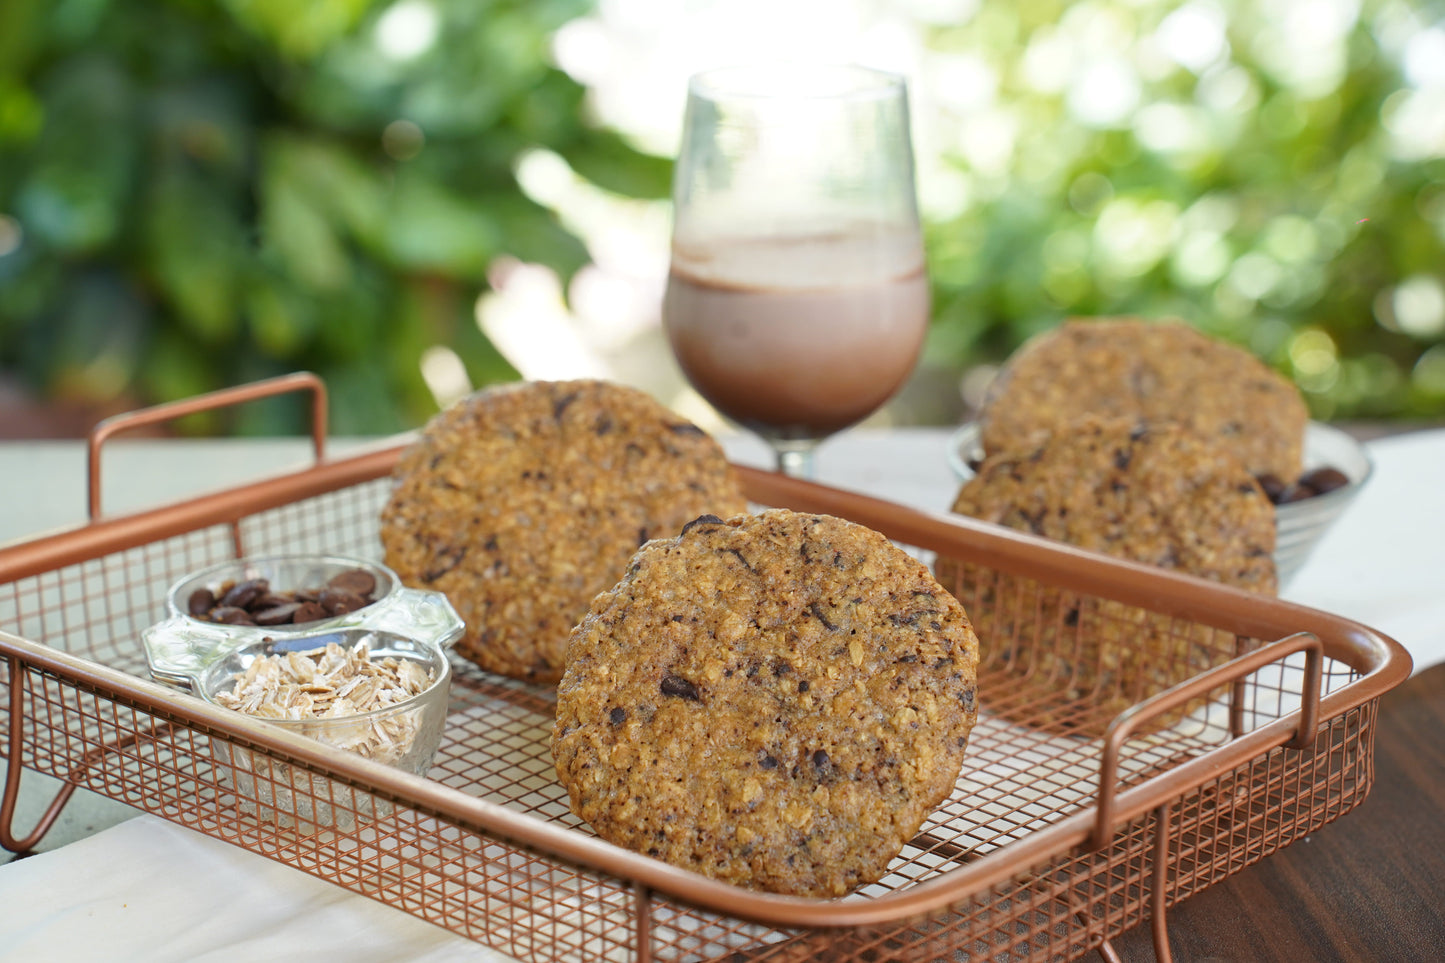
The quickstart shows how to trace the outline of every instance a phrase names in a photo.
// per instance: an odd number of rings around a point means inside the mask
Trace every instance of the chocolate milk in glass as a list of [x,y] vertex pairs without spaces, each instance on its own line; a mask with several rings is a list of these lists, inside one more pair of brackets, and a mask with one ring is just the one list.
[[929,314],[929,296],[922,249],[916,233],[861,231],[802,237],[740,238],[676,241],[662,315],[672,348],[690,382],[721,412],[758,434],[778,438],[819,438],[860,421],[894,394],[911,372],[919,353]]

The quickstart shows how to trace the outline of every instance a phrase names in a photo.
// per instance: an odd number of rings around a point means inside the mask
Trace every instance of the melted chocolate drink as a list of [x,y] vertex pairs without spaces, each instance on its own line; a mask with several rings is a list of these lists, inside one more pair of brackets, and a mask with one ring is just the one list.
[[917,359],[927,325],[929,296],[922,251],[915,235],[858,232],[791,238],[731,239],[675,244],[663,312],[670,343],[688,379],[719,411],[759,434],[776,438],[819,438],[860,421],[889,398],[909,375]]

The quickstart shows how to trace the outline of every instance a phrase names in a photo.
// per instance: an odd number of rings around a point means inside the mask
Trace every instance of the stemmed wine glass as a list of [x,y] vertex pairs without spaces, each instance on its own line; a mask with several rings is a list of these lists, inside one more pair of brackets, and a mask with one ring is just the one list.
[[915,366],[928,322],[929,295],[916,202],[905,82],[897,75],[856,66],[778,66],[725,68],[700,74],[690,80],[682,144],[674,175],[674,221],[670,272],[663,308],[664,325],[673,351],[690,383],[723,414],[764,437],[774,447],[780,472],[811,477],[813,449],[820,440],[863,419],[895,394]]

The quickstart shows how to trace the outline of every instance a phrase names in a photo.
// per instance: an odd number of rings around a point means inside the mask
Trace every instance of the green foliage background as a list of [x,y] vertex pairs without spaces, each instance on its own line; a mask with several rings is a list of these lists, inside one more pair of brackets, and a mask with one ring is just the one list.
[[[1383,120],[1399,108],[1407,91],[1396,46],[1403,35],[1429,26],[1428,5],[1365,0],[1343,42],[1345,68],[1338,84],[1319,89],[1292,83],[1279,63],[1284,3],[1273,0],[1218,0],[1227,17],[1227,56],[1198,75],[1178,65],[1141,78],[1140,105],[1174,109],[1202,131],[1199,143],[1172,150],[1146,146],[1138,121],[1102,128],[1085,126],[1069,114],[1066,92],[1042,93],[1025,81],[1024,50],[1042,34],[1084,33],[1105,18],[1135,62],[1163,19],[1184,5],[1173,0],[985,1],[967,25],[934,29],[932,49],[970,53],[988,63],[999,76],[998,101],[1009,105],[1021,131],[1010,163],[1000,176],[977,175],[964,157],[950,157],[953,167],[969,176],[975,201],[960,215],[929,224],[930,270],[935,283],[935,326],[930,347],[935,361],[1002,358],[1027,336],[1070,315],[1179,316],[1218,336],[1246,345],[1299,383],[1317,418],[1438,417],[1445,413],[1445,322],[1411,335],[1390,316],[1394,286],[1413,277],[1437,295],[1445,291],[1445,158],[1397,159]],[[1237,103],[1220,104],[1207,87],[1223,79],[1237,89]],[[1109,234],[1127,249],[1110,258]],[[1310,15],[1324,17],[1341,4],[1323,4]],[[1445,28],[1445,13],[1436,10],[1434,27]]]
[[[499,252],[546,264],[567,276],[587,259],[583,244],[516,186],[512,164],[525,149],[550,148],[597,185],[630,196],[665,198],[670,166],[587,119],[580,87],[550,63],[546,47],[555,28],[592,8],[586,0],[436,0],[442,24],[435,47],[412,60],[379,56],[373,30],[389,4],[360,0],[6,0],[0,7],[0,212],[23,232],[21,244],[0,255],[0,366],[46,398],[151,403],[305,367],[322,373],[331,388],[337,433],[382,433],[418,425],[435,408],[417,363],[431,344],[456,349],[476,384],[515,376],[474,324],[473,305]],[[985,173],[945,146],[944,164],[968,180],[970,202],[927,223],[937,316],[928,349],[933,364],[954,369],[1001,358],[1031,333],[1072,314],[1173,314],[1247,345],[1301,383],[1318,417],[1445,416],[1445,333],[1406,333],[1381,320],[1381,303],[1404,278],[1445,276],[1445,160],[1394,160],[1380,118],[1404,84],[1379,36],[1401,4],[1366,0],[1347,42],[1349,69],[1337,90],[1305,95],[1280,81],[1259,54],[1269,0],[1221,0],[1230,15],[1230,65],[1248,76],[1253,105],[1236,114],[1200,109],[1202,79],[1183,69],[1146,79],[1142,100],[1190,107],[1211,132],[1206,148],[1170,152],[1146,146],[1135,128],[1086,128],[1068,114],[1065,95],[1042,93],[1026,84],[1022,64],[1029,40],[1090,6],[1130,18],[1136,37],[1151,31],[1178,3],[1039,0],[984,0],[965,24],[929,28],[928,48],[987,60],[1021,131],[1007,170]],[[281,405],[242,411],[231,432],[295,431],[300,415]],[[1109,238],[1142,233],[1166,240],[1124,255]]]
[[[0,7],[0,209],[23,225],[24,244],[0,262],[0,366],[17,369],[42,396],[102,400],[124,392],[142,402],[164,400],[301,368],[318,371],[331,388],[334,431],[383,433],[413,427],[436,409],[417,365],[427,346],[446,343],[462,357],[475,384],[516,376],[477,329],[472,310],[490,262],[501,250],[570,273],[587,260],[583,245],[516,187],[511,163],[526,148],[546,146],[602,186],[639,195],[665,196],[671,168],[582,119],[583,89],[547,62],[546,45],[553,29],[586,9],[583,0],[442,0],[436,47],[400,65],[377,54],[371,38],[386,5],[365,0],[148,0],[6,0]],[[297,410],[280,404],[240,410],[239,433],[295,430]]]

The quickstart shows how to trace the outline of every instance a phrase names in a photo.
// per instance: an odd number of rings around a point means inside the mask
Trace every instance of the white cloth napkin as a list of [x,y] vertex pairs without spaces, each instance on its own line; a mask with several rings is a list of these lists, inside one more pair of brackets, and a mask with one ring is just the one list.
[[4,963],[233,963],[336,960],[352,963],[461,963],[499,963],[509,959],[414,917],[260,856],[146,814],[65,847],[0,866],[0,960]]
[[[344,960],[353,963],[508,959],[408,915],[253,854],[151,816],[142,816],[61,849],[0,867],[0,963],[143,960],[148,963]],[[1283,594],[1291,600],[1344,614],[1393,636],[1413,653],[1417,670],[1445,658],[1445,430],[1382,439],[1368,446],[1377,466],[1373,479]],[[955,485],[938,431],[898,431],[826,443],[818,454],[819,477],[862,491],[939,511],[948,507]],[[733,458],[766,465],[766,450],[752,439],[738,438],[726,442]]]

